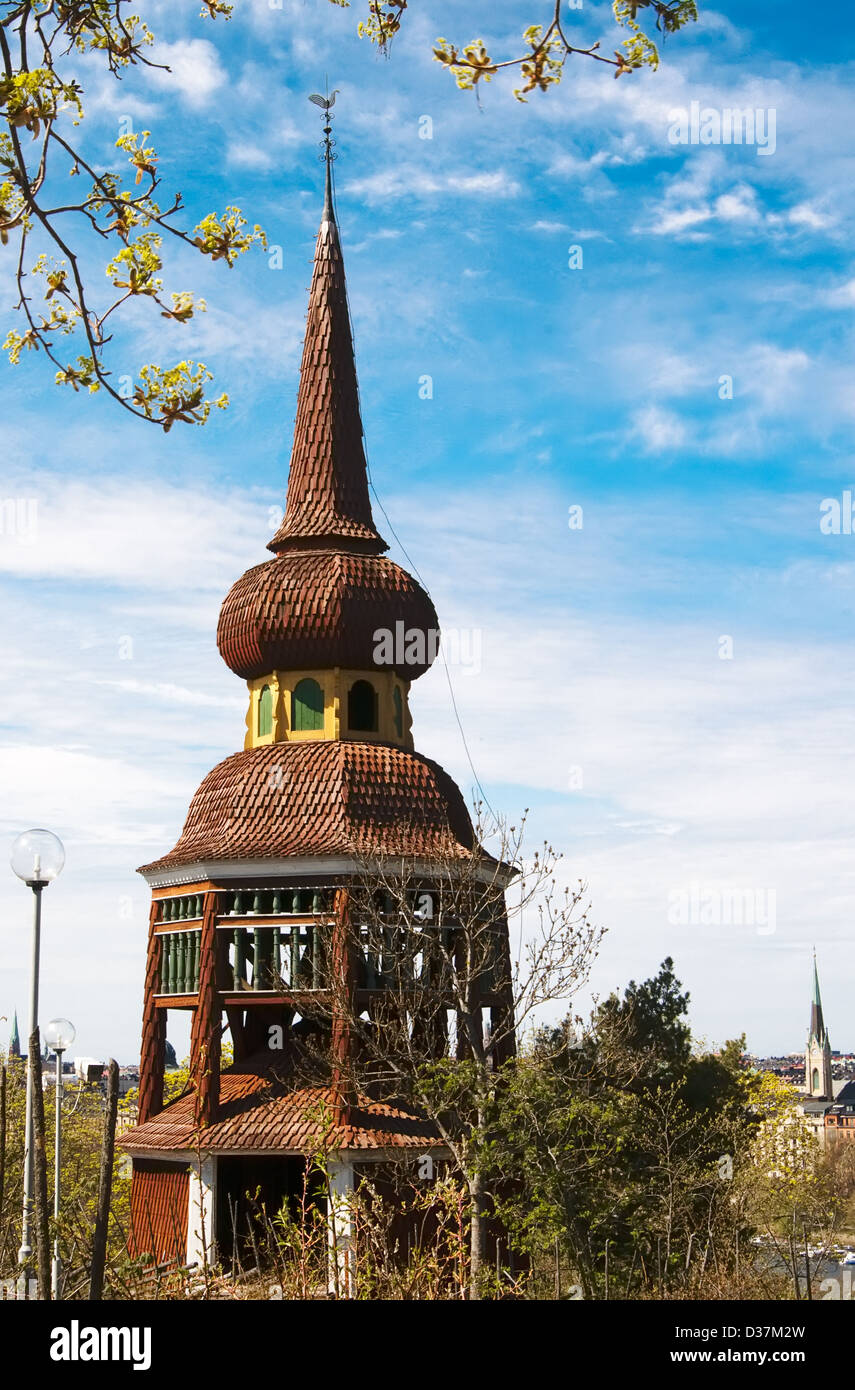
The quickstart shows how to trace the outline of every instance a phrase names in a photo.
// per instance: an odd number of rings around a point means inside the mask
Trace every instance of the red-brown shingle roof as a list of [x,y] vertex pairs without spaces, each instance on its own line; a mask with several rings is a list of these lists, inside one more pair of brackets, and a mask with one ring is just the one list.
[[182,834],[171,853],[143,867],[144,871],[168,868],[210,859],[233,860],[306,856],[401,854],[422,857],[468,857],[473,847],[473,829],[463,798],[455,783],[438,764],[418,754],[387,744],[320,740],[271,744],[238,753],[222,762],[208,774],[193,797]]
[[194,1119],[194,1096],[190,1092],[170,1104],[159,1115],[121,1136],[120,1145],[130,1151],[188,1151],[200,1147],[209,1152],[249,1151],[311,1152],[322,1138],[331,1150],[359,1150],[440,1147],[439,1135],[430,1122],[393,1105],[360,1097],[357,1105],[351,1107],[349,1124],[337,1122],[335,1093],[329,1085],[295,1087],[293,1081],[276,1073],[268,1055],[235,1065],[222,1074],[220,1082],[220,1103],[217,1121],[206,1129],[197,1129]]
[[339,234],[330,208],[326,208],[317,239],[302,362],[285,516],[269,547],[273,551],[332,541],[339,545],[380,553],[388,548],[374,527],[370,505],[353,347]]
[[[439,637],[438,619],[432,601],[415,579],[386,557],[330,550],[289,551],[247,571],[233,586],[222,605],[216,641],[227,666],[246,680],[278,670],[313,669],[336,666],[360,670],[389,669],[389,661],[375,661],[379,631],[401,632],[395,668],[404,680],[414,680],[429,668]],[[405,646],[404,634],[421,634],[421,652],[415,642]]]

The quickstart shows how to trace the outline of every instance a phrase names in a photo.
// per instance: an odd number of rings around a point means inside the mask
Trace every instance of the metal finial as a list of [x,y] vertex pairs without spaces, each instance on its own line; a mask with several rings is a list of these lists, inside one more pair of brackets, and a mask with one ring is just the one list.
[[324,139],[322,143],[323,151],[321,157],[324,161],[326,167],[325,186],[325,196],[323,214],[323,220],[328,221],[334,220],[332,200],[332,188],[331,169],[332,163],[337,157],[334,151],[335,141],[332,137],[332,120],[331,109],[334,105],[339,89],[335,89],[331,96],[322,96],[316,93],[310,95],[308,99],[323,110],[325,121],[323,128]]

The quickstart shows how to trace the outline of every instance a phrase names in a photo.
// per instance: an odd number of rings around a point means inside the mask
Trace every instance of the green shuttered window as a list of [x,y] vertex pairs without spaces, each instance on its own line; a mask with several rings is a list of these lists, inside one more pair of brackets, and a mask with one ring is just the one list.
[[269,735],[272,731],[272,695],[270,687],[265,685],[261,691],[258,708],[258,736]]
[[294,731],[315,731],[322,730],[324,725],[324,699],[323,692],[318,682],[310,678],[305,678],[298,683],[293,691],[292,706],[292,727]]

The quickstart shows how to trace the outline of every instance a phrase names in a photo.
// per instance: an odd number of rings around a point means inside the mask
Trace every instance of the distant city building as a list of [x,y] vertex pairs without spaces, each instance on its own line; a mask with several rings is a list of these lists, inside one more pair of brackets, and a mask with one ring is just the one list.
[[827,1109],[824,1119],[826,1144],[842,1141],[855,1142],[855,1081],[850,1081],[839,1090],[832,1105]]

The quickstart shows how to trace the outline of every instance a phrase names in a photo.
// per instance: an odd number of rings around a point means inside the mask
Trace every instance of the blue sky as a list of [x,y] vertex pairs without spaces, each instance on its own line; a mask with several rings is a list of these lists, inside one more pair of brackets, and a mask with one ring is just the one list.
[[[755,1051],[798,1049],[808,1021],[811,946],[816,943],[832,1045],[853,1049],[849,1003],[855,986],[853,824],[855,536],[820,532],[821,502],[852,487],[854,258],[848,234],[854,198],[852,47],[842,19],[807,26],[800,6],[702,4],[702,23],[665,46],[660,72],[614,81],[608,68],[576,59],[562,87],[521,107],[498,80],[475,103],[429,58],[432,39],[485,37],[497,52],[548,6],[539,0],[460,5],[417,0],[386,61],[355,37],[356,14],[319,0],[239,1],[229,26],[197,19],[196,4],[143,6],[173,73],[111,82],[84,68],[87,153],[107,166],[123,116],[152,131],[166,185],[182,189],[191,219],[236,201],[282,251],[281,270],[256,251],[228,272],[179,250],[167,262],[167,288],[204,294],[209,310],[184,329],[141,313],[115,338],[115,373],[191,355],[206,362],[233,403],[203,430],[176,427],[166,438],[103,401],[61,392],[37,359],[2,368],[4,497],[36,499],[36,522],[27,535],[0,535],[6,625],[0,736],[3,836],[44,823],[64,837],[69,866],[47,896],[42,1013],[73,1018],[81,1051],[133,1060],[138,1048],[147,894],[134,869],[175,843],[191,794],[208,768],[242,744],[245,689],[220,661],[213,641],[219,604],[234,578],[261,558],[284,495],[306,298],[321,201],[318,113],[306,96],[336,86],[336,194],[353,312],[368,450],[375,487],[447,628],[465,639],[451,674],[473,761],[492,802],[565,850],[567,878],[588,880],[595,918],[609,929],[591,985],[600,994],[653,971],[668,952],[691,993],[695,1031],[713,1042],[745,1030]],[[673,111],[691,104],[775,110],[775,150],[669,143]],[[440,668],[413,688],[416,745],[469,788],[473,781]],[[670,924],[669,901],[692,888],[776,893],[775,927]],[[26,1011],[29,903],[12,875],[0,875],[0,1015]],[[608,5],[585,5],[573,22],[612,49]],[[11,305],[10,263],[0,257],[2,302]],[[567,526],[572,505],[583,507],[583,529]],[[569,269],[569,247],[582,247],[582,268]],[[721,377],[733,377],[733,399],[720,399]],[[432,119],[433,139],[419,139],[421,117]]]

